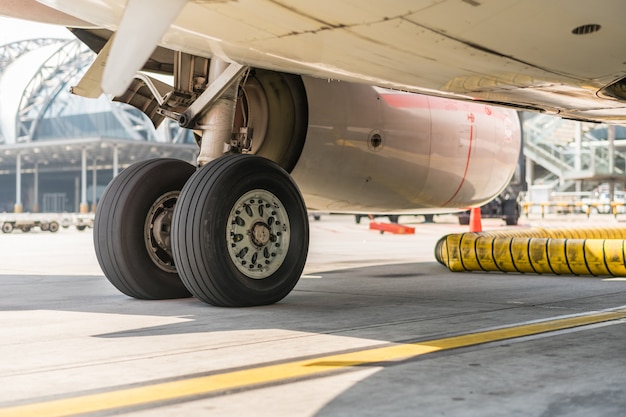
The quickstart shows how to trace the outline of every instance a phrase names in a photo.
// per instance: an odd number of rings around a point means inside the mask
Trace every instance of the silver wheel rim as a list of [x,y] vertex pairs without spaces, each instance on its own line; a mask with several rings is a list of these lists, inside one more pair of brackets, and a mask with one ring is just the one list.
[[146,221],[144,228],[144,239],[147,251],[154,264],[164,271],[171,273],[176,273],[177,271],[174,263],[171,244],[171,230],[174,208],[180,193],[179,191],[171,191],[159,197],[154,203],[147,214]]
[[251,279],[264,279],[275,273],[283,263],[286,257],[289,246],[290,236],[290,225],[288,215],[281,201],[272,193],[266,190],[256,189],[248,192],[238,199],[229,214],[226,233],[229,254],[233,263],[240,272]]

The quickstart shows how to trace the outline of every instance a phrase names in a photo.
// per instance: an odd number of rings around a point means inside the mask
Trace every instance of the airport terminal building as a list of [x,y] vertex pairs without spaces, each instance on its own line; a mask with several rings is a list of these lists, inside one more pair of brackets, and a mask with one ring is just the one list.
[[93,211],[102,192],[111,179],[133,162],[150,158],[169,157],[194,162],[197,148],[190,132],[167,120],[156,131],[150,121],[138,110],[128,105],[112,101],[104,95],[97,99],[87,99],[70,94],[70,87],[76,85],[95,57],[94,53],[76,39],[29,39],[0,45],[0,212],[82,212]]

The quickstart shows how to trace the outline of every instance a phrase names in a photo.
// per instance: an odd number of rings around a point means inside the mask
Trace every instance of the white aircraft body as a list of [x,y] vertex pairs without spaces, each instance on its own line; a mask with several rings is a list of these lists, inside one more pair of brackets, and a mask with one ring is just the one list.
[[[307,208],[327,211],[433,213],[480,205],[498,195],[510,180],[519,157],[520,125],[515,109],[549,112],[571,118],[619,123],[626,121],[626,27],[622,22],[626,5],[618,0],[585,1],[491,0],[391,0],[386,2],[277,0],[0,0],[0,14],[65,26],[100,55],[73,92],[91,98],[106,92],[143,110],[157,126],[166,116],[195,131],[200,150],[198,168],[179,161],[164,159],[141,162],[125,170],[110,185],[100,201],[94,231],[97,257],[108,279],[126,295],[150,299],[195,296],[213,305],[231,306],[270,304],[284,298],[297,283],[305,263],[308,244]],[[174,75],[173,87],[150,77],[149,72]]]

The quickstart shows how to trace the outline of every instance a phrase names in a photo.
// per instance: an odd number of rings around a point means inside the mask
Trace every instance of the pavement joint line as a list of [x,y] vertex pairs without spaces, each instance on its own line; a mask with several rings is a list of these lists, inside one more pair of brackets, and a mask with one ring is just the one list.
[[167,382],[149,383],[136,387],[114,389],[106,392],[96,393],[0,408],[0,417],[61,417],[113,411],[135,407],[147,407],[170,401],[183,401],[235,390],[252,389],[270,384],[279,384],[301,379],[327,376],[342,368],[348,370],[365,366],[375,367],[387,363],[408,360],[435,352],[479,345],[494,342],[508,340],[612,321],[618,321],[626,318],[626,307],[575,316],[570,316],[539,321],[438,339],[413,343],[388,345],[383,347],[367,348],[346,353],[334,354],[270,365],[262,365],[235,371],[179,379]]

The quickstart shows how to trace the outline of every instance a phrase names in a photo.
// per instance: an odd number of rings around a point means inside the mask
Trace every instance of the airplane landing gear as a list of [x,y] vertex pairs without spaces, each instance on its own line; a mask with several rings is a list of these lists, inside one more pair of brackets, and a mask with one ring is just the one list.
[[[181,97],[167,96],[173,101],[161,109],[166,116],[176,118],[183,127],[202,132],[198,160],[198,169],[182,161],[158,160],[137,163],[123,171],[109,186],[101,199],[94,227],[97,257],[106,276],[121,292],[136,298],[175,298],[193,295],[208,303],[219,306],[251,306],[275,303],[285,297],[297,283],[303,270],[308,250],[309,229],[307,211],[299,190],[290,176],[281,166],[293,166],[303,143],[306,126],[304,91],[301,82],[289,76],[264,72],[254,75],[247,88],[240,87],[241,79],[250,75],[243,66],[212,59],[209,67],[203,59],[179,53],[175,80],[176,92],[189,92]],[[206,79],[206,88],[196,92],[200,79]],[[193,103],[185,108],[186,98],[198,94]],[[253,151],[251,141],[255,128],[257,141]],[[257,152],[271,159],[240,152]],[[208,73],[194,73],[208,69]]]
[[252,155],[227,155],[206,165],[191,177],[183,189],[175,209],[172,230],[173,254],[180,277],[191,293],[205,302],[219,306],[249,306],[275,303],[286,296],[296,284],[303,270],[307,255],[309,234],[307,211],[297,186],[286,172],[269,160]]

